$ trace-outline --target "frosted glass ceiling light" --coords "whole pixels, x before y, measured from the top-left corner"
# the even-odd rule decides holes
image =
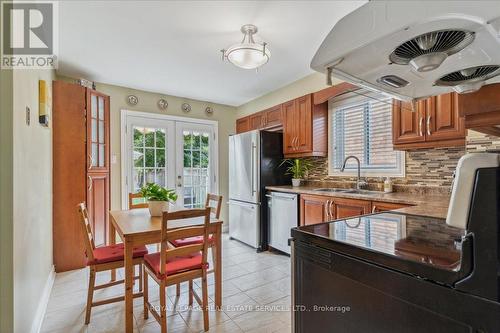
[[[245,69],[255,69],[265,64],[269,61],[271,55],[266,43],[258,43],[254,41],[253,36],[258,30],[256,26],[251,24],[246,24],[241,27],[241,31],[244,35],[242,42],[238,44],[233,45],[226,50],[226,49],[221,50],[222,54],[222,60],[226,59],[236,66]]]

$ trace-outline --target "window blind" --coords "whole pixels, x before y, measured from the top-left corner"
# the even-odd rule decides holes
[[[401,170],[401,154],[393,150],[392,141],[392,99],[383,95],[370,93],[365,96],[355,95],[332,104],[331,113],[332,145],[332,165],[334,169],[340,169],[345,158],[350,155],[354,155],[360,159],[362,169],[368,170],[391,171]],[[346,169],[357,169],[357,165],[354,160],[349,160]]]

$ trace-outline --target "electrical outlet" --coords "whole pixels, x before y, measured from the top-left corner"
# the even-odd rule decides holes
[[[31,117],[30,113],[30,109],[27,105],[26,110],[26,125],[29,126],[30,126],[30,117]]]

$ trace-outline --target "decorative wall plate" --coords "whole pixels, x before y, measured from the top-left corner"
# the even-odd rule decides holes
[[[191,111],[191,107],[190,104],[186,103],[183,103],[181,107],[182,111],[185,112],[186,112],[186,113]]]
[[[160,109],[162,110],[166,110],[168,108],[168,104],[167,100],[163,99],[159,99],[157,104],[159,108]]]
[[[129,95],[128,97],[127,95],[127,102],[128,104],[133,106],[137,105],[139,101],[137,96],[133,95]]]
[[[214,111],[212,107],[211,106],[207,106],[205,109],[206,114],[208,115],[212,115]]]

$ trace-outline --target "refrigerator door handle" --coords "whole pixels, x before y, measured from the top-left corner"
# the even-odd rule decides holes
[[[254,196],[257,191],[256,189],[255,182],[255,170],[256,172],[255,165],[256,161],[255,154],[256,148],[257,148],[255,143],[252,143],[251,163],[251,176],[252,196]]]
[[[236,201],[228,201],[227,204],[230,205],[235,205],[245,207],[252,209],[255,209],[255,205]]]

